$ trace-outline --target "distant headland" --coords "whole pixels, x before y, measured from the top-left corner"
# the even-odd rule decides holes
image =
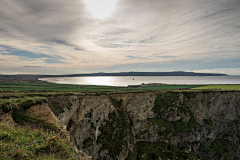
[[[174,71],[172,72],[128,72],[110,73],[106,73],[102,72],[98,73],[94,73],[78,74],[60,75],[40,75],[39,77],[73,77],[90,76],[228,76],[227,74],[215,73],[200,73],[190,72],[178,71]]]
[[[215,73],[201,73],[189,72],[179,71],[175,71],[173,72],[128,72],[110,73],[102,73],[104,72],[96,73],[78,74],[74,74],[56,75],[38,75],[30,74],[26,75],[22,74],[10,75],[0,75],[0,82],[20,82],[29,81],[31,82],[40,81],[37,79],[42,78],[61,77],[74,77],[93,76],[228,76],[227,74]]]

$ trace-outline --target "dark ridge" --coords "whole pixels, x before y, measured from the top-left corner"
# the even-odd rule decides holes
[[[71,77],[88,76],[228,76],[227,74],[217,73],[198,73],[190,72],[178,71],[174,71],[172,72],[128,72],[110,73],[101,73],[103,72],[97,73],[79,74],[61,75],[38,75],[39,78],[50,77]]]

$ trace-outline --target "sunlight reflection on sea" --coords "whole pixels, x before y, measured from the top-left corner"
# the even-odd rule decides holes
[[[91,77],[61,77],[43,78],[39,79],[42,80],[55,83],[68,84],[90,85],[97,85],[116,86],[138,85],[144,83],[156,83],[177,84],[240,84],[240,76],[121,76],[123,77],[118,76],[104,77],[93,76]]]

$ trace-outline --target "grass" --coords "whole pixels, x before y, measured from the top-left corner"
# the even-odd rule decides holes
[[[201,85],[179,85],[153,84],[153,86],[148,87],[132,88],[124,87],[106,86],[86,85],[78,85],[64,84],[44,83],[40,84],[32,83],[0,83],[0,91],[10,91],[17,92],[28,91],[37,92],[48,91],[63,92],[67,92],[90,91],[117,91],[136,90],[157,90],[166,89],[170,89],[189,88],[198,87]]]
[[[180,88],[186,89],[195,88],[200,86],[202,85],[158,85],[160,86],[146,87],[142,87],[139,89],[146,89],[155,90],[170,89],[168,90],[172,89],[177,90],[178,89],[182,89]]]
[[[24,110],[28,109],[33,105],[41,104],[43,103],[47,103],[48,101],[46,97],[28,97],[18,98],[12,97],[13,98],[13,99],[9,99],[10,98],[11,98],[11,96],[9,96],[8,99],[1,99],[0,100],[0,109],[1,107],[4,112],[12,111],[10,110],[16,109],[20,107],[24,109]]]
[[[39,129],[34,129],[28,126],[23,127],[17,126],[19,127],[13,127],[2,125],[0,125],[0,159],[76,159],[79,155],[73,145],[66,139],[54,133],[45,132]]]
[[[209,90],[213,89],[217,90],[215,89],[228,90],[240,90],[240,85],[206,85],[208,86],[204,86],[193,88],[191,89],[202,90]]]
[[[161,83],[147,83],[146,85],[159,86],[165,86],[169,84]]]
[[[12,110],[12,117],[14,121],[18,124],[17,127],[6,126],[4,125],[0,125],[0,159],[89,159],[85,157],[87,156],[82,157],[77,151],[74,147],[64,136],[60,137],[59,135],[53,134],[58,132],[58,128],[53,124],[49,123],[45,123],[44,121],[36,119],[30,117],[25,114],[26,110],[32,106],[49,102],[45,94],[41,94],[41,96],[37,96],[29,94],[21,93],[22,94],[14,93],[8,93],[6,94],[0,94],[0,110],[6,113]],[[76,158],[80,156],[83,158]],[[68,101],[65,102],[68,103]]]
[[[180,149],[171,145],[171,144],[164,142],[159,142],[153,143],[149,142],[145,142],[141,141],[143,142],[137,142],[137,153],[136,157],[132,158],[132,160],[155,160],[161,159],[163,160],[174,159],[185,160],[187,159],[196,160],[198,159],[195,153],[191,151],[189,151],[189,148]]]
[[[38,91],[65,91],[63,92],[70,91],[87,91],[104,90],[109,90],[116,89],[116,87],[108,86],[103,86],[85,85],[80,85],[62,84],[58,84],[48,83],[44,84],[26,83],[0,83],[0,89],[4,91],[8,90],[17,91],[23,91],[27,90]]]
[[[14,111],[12,113],[12,117],[15,122],[22,126],[23,126],[26,124],[31,125],[36,127],[41,128],[45,130],[51,130],[56,132],[57,131],[57,127],[53,124],[49,123],[45,123],[44,121],[31,118],[25,114],[26,110],[30,108],[31,106],[44,103],[47,103],[47,98],[45,97],[27,97],[23,98],[9,99],[0,99],[0,109],[2,109],[2,111],[6,113],[10,111]]]

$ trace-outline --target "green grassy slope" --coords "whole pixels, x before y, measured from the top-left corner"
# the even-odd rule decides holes
[[[148,87],[132,88],[123,87],[107,86],[84,85],[79,85],[63,84],[43,83],[45,84],[26,83],[0,83],[0,90],[3,91],[26,91],[24,90],[31,91],[60,91],[65,92],[84,91],[108,91],[127,90],[153,90],[170,89],[187,88],[198,87],[201,85],[156,85]]]
[[[45,132],[39,129],[34,129],[30,127],[13,127],[2,125],[0,125],[0,159],[79,159],[78,156],[79,155],[72,144],[65,138],[63,138],[58,135],[54,133]]]
[[[16,127],[12,126],[7,126],[6,124],[0,123],[0,159],[14,159],[18,160],[23,159],[59,159],[78,159],[84,160],[89,158],[85,155],[81,155],[75,148],[73,144],[69,142],[65,136],[60,136],[60,133],[55,125],[50,123],[45,123],[44,121],[32,118],[31,118],[25,114],[26,110],[30,108],[31,106],[48,102],[46,97],[29,97],[27,93],[27,95],[22,94],[20,97],[17,93],[10,96],[4,95],[0,95],[0,115],[11,112],[12,117],[14,121],[17,125]]]
[[[203,90],[208,89],[209,90],[214,89],[229,90],[240,90],[240,85],[206,85],[208,86],[204,86],[193,88],[191,89],[196,89]]]

